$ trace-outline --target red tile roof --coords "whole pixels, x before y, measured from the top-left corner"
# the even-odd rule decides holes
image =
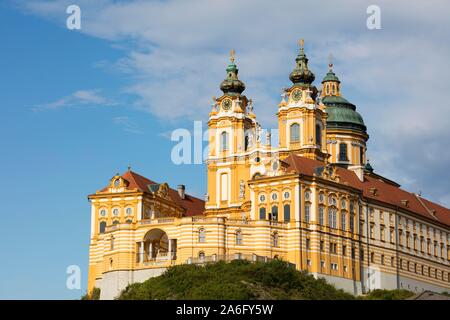
[[[364,198],[375,200],[395,206],[449,226],[450,226],[450,210],[442,206],[425,199],[413,193],[404,190],[399,187],[386,182],[376,176],[364,175],[364,182],[357,177],[356,173],[350,170],[338,167],[337,174],[339,175],[341,184],[347,184],[352,187],[360,190]],[[325,166],[323,162],[310,159],[295,155],[291,155],[284,160],[288,165],[288,172],[293,171],[300,174],[311,176],[314,174],[316,168]],[[370,190],[376,189],[375,195]],[[407,200],[407,206],[404,205],[404,200]]]
[[[205,207],[205,202],[200,199],[187,194],[185,194],[185,198],[183,199],[179,196],[178,191],[173,189],[169,188],[169,196],[174,202],[182,207],[186,210],[183,216],[188,216],[203,215]],[[158,183],[148,179],[130,170],[120,176],[129,182],[128,189],[136,189],[142,192],[150,193],[148,186],[154,184],[159,184]],[[105,191],[109,188],[107,187],[101,191]]]

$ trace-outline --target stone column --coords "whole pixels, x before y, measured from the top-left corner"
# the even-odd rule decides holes
[[[149,245],[149,259],[152,259],[153,257],[153,242],[150,242]]]
[[[172,239],[168,239],[168,253],[169,259],[172,259]]]
[[[144,241],[140,241],[139,244],[139,262],[142,263],[144,262]]]

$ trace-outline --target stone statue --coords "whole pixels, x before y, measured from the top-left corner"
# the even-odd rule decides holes
[[[242,199],[244,199],[245,195],[245,184],[243,180],[240,180],[240,187],[239,185],[240,189],[239,198]]]

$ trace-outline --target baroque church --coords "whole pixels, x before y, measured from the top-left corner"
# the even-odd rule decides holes
[[[245,85],[239,78],[233,51],[220,88],[223,94],[214,100],[209,116],[209,152],[207,160],[207,193],[204,200],[189,195],[184,184],[172,189],[167,183],[153,181],[131,170],[113,176],[106,186],[88,197],[91,205],[91,225],[89,259],[88,291],[100,287],[102,299],[114,299],[129,284],[160,275],[170,266],[181,264],[201,264],[238,259],[254,261],[284,260],[301,270],[306,270],[316,277],[321,277],[348,292],[359,295],[374,289],[404,289],[416,292],[431,290],[437,292],[450,291],[450,210],[401,188],[399,184],[376,173],[366,158],[368,135],[363,119],[354,105],[342,96],[340,79],[334,74],[332,62],[319,87],[314,86],[315,74],[308,68],[308,59],[301,41],[294,68],[289,77],[292,85],[284,90],[277,111],[279,136],[278,146],[271,146],[270,130],[263,139],[254,111],[252,100],[244,95]]]

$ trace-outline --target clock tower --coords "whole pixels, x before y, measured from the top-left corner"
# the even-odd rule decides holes
[[[230,54],[230,63],[226,69],[226,77],[220,85],[223,95],[218,98],[213,97],[212,109],[209,115],[208,127],[209,135],[209,151],[207,163],[208,169],[208,192],[206,196],[206,214],[221,214],[221,210],[225,214],[236,212],[242,212],[242,206],[249,201],[249,195],[247,182],[250,178],[250,172],[248,162],[252,141],[250,137],[256,136],[259,127],[253,110],[252,101],[242,94],[245,89],[245,85],[238,77],[238,69],[235,63],[235,53],[233,49]]]
[[[296,59],[296,66],[290,75],[290,79],[293,83],[291,87],[284,90],[277,114],[279,125],[279,145],[280,157],[285,159],[291,152],[312,159],[323,160],[327,157],[326,142],[326,119],[325,106],[317,99],[318,91],[316,87],[312,84],[315,79],[315,75],[308,69],[308,59],[304,51],[304,43],[302,39],[300,42],[300,51]]]

